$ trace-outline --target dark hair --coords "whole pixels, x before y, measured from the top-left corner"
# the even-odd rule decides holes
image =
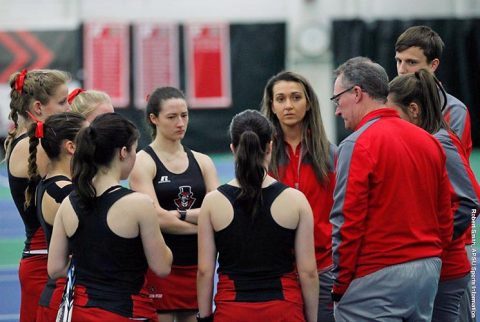
[[[368,94],[373,99],[383,104],[387,101],[388,91],[388,84],[389,80],[387,74],[382,66],[372,61],[366,57],[355,57],[348,60],[337,68],[334,72],[335,77],[342,75],[342,85],[345,89],[356,85],[361,87],[362,91]]]
[[[155,139],[156,135],[156,128],[155,124],[151,123],[150,114],[154,114],[156,117],[161,112],[163,102],[167,100],[176,98],[186,100],[185,96],[182,91],[176,88],[172,87],[161,87],[157,88],[149,95],[146,108],[146,120],[148,125],[150,126],[151,130],[152,139]]]
[[[418,103],[420,110],[420,127],[431,134],[434,134],[443,128],[450,129],[443,117],[441,109],[441,99],[439,95],[439,88],[444,96],[444,102],[446,102],[446,95],[438,80],[431,73],[424,69],[420,70],[412,74],[399,75],[392,80],[389,85],[390,97],[394,103],[407,113],[409,104],[413,102]]]
[[[395,46],[395,52],[401,52],[411,47],[418,47],[422,49],[427,59],[428,64],[429,63],[436,58],[440,59],[442,55],[444,47],[444,43],[439,35],[433,30],[427,26],[414,26],[409,28],[400,35],[397,40]]]
[[[7,159],[9,157],[11,144],[17,133],[19,115],[25,119],[29,119],[27,112],[29,111],[34,101],[38,100],[44,105],[48,104],[51,97],[55,95],[56,91],[60,85],[66,84],[70,77],[68,73],[58,70],[48,70],[35,70],[29,71],[25,74],[18,72],[13,73],[9,79],[9,84],[11,88],[10,95],[10,110],[9,117],[14,123],[14,128],[9,132],[4,144]],[[17,90],[15,85],[19,77],[24,77],[23,86],[21,90]]]
[[[96,195],[96,191],[93,185],[92,180],[101,166],[109,166],[118,150],[125,146],[129,152],[132,147],[139,137],[139,132],[134,124],[124,117],[116,113],[108,113],[97,116],[89,126],[80,130],[76,139],[76,149],[72,159],[72,181],[78,193],[80,198],[85,205],[89,206]]]
[[[43,124],[43,136],[40,140],[36,135],[38,123],[33,123],[28,130],[29,142],[28,175],[29,183],[25,192],[25,209],[29,206],[33,198],[35,189],[41,179],[38,170],[36,161],[37,151],[37,147],[40,142],[47,155],[50,160],[57,160],[60,156],[62,144],[64,140],[69,140],[73,141],[84,123],[85,119],[82,115],[71,112],[65,112],[49,116]]]
[[[235,176],[240,186],[241,192],[238,198],[247,208],[248,212],[254,216],[261,201],[261,186],[267,170],[264,165],[267,146],[272,139],[273,131],[273,126],[262,114],[255,110],[248,109],[234,116],[230,124],[229,131],[232,144],[235,150]]]
[[[276,134],[273,141],[272,159],[269,168],[276,178],[280,178],[279,169],[279,164],[280,160],[286,158],[286,152],[284,140],[284,135],[280,123],[278,119],[272,110],[273,98],[273,88],[279,81],[294,82],[300,84],[303,88],[309,108],[303,120],[302,146],[307,154],[310,155],[313,168],[317,178],[321,183],[326,184],[328,181],[328,173],[331,166],[329,162],[330,146],[322,121],[319,102],[316,94],[312,86],[305,78],[298,74],[288,71],[283,71],[270,78],[265,87],[263,97],[261,109],[262,113],[272,122],[275,128]]]

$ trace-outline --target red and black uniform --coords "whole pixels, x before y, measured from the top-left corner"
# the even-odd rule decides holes
[[[329,148],[329,159],[327,160],[329,167],[326,183],[322,184],[318,179],[314,171],[311,157],[299,143],[295,151],[292,148],[287,142],[284,141],[285,149],[279,149],[279,181],[304,193],[313,211],[314,227],[314,239],[315,253],[320,286],[318,310],[318,321],[333,322],[333,302],[330,295],[333,283],[333,276],[331,272],[332,266],[332,251],[331,246],[332,226],[329,220],[329,216],[333,203],[333,192],[335,185],[335,171],[334,167],[337,150],[337,146],[330,144]]]
[[[71,181],[67,176],[58,175],[47,179],[44,179],[38,184],[36,192],[36,210],[38,219],[45,233],[48,246],[50,243],[53,227],[53,226],[46,222],[43,216],[42,209],[43,197],[46,192],[50,196],[59,204],[66,198],[73,189],[73,185],[70,183],[61,188],[57,184],[58,181]],[[37,322],[46,322],[55,321],[60,303],[61,303],[63,291],[66,283],[66,278],[60,278],[56,280],[48,278],[48,281],[41,295],[37,312]]]
[[[171,250],[173,255],[173,262],[170,275],[165,278],[160,278],[149,270],[147,274],[147,286],[158,312],[165,313],[180,310],[198,310],[196,291],[197,256],[197,234],[180,235],[162,232],[163,236],[167,245]],[[206,187],[201,170],[191,150],[186,147],[184,149],[187,155],[189,164],[187,169],[182,173],[177,174],[169,171],[164,165],[151,147],[147,146],[144,150],[154,160],[156,167],[156,174],[152,181],[158,201],[161,207],[166,210],[184,210],[200,208],[206,193]]]
[[[262,190],[262,198],[263,202],[252,219],[251,213],[247,213],[244,204],[237,200],[240,193],[240,188],[225,184],[217,189],[231,202],[234,212],[233,220],[227,227],[214,233],[216,247],[219,254],[218,261],[219,265],[218,272],[219,276],[215,298],[216,307],[215,316],[215,321],[249,321],[253,319],[260,321],[304,321],[302,296],[295,268],[294,247],[296,230],[282,227],[273,219],[270,210],[272,204],[279,194],[289,187],[279,182],[275,182]]]
[[[92,205],[88,207],[84,206],[75,190],[68,196],[79,221],[77,230],[69,239],[69,246],[72,253],[72,260],[75,266],[76,281],[74,292],[74,303],[72,321],[120,321],[132,319],[150,319],[156,321],[157,317],[152,303],[145,288],[145,276],[148,266],[147,260],[144,253],[141,235],[134,238],[123,238],[112,232],[107,223],[107,214],[112,205],[121,198],[133,192],[120,186],[115,186],[108,189],[100,196],[95,198]]]
[[[35,212],[35,207],[33,203],[26,209],[24,208],[25,198],[25,191],[29,182],[28,178],[14,177],[9,170],[9,160],[7,160],[7,167],[9,184],[12,197],[18,211],[24,224],[26,237],[25,244],[19,268],[19,276],[21,291],[20,320],[23,322],[35,321],[37,308],[41,293],[47,282],[48,275],[47,270],[47,245],[44,232],[41,227]],[[27,134],[23,134],[12,141],[11,151],[14,151],[16,145],[23,139],[27,138]]]
[[[452,238],[453,222],[448,180],[445,164],[445,154],[440,144],[435,138],[416,126],[400,119],[396,110],[383,108],[368,113],[357,126],[356,131],[344,140],[340,146],[337,167],[337,184],[334,195],[334,204],[331,215],[333,227],[332,239],[335,280],[333,290],[335,297],[339,298],[348,288],[352,280],[380,270],[389,266],[432,257],[440,257],[444,248],[448,246]]]

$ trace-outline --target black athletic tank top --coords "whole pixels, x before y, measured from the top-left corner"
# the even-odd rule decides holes
[[[77,231],[69,239],[69,245],[75,265],[76,279],[76,284],[85,287],[88,295],[88,302],[86,306],[94,306],[126,316],[131,316],[133,308],[132,295],[138,294],[142,288],[148,265],[144,252],[140,235],[134,238],[123,238],[112,232],[107,223],[107,214],[112,205],[121,198],[134,191],[118,186],[113,186],[107,190],[100,196],[95,199],[92,206],[87,208],[83,206],[76,189],[68,196],[79,220]]]
[[[37,186],[36,193],[36,209],[37,217],[45,234],[48,246],[50,243],[53,226],[46,222],[43,216],[42,209],[42,202],[44,194],[46,193],[53,198],[56,202],[60,204],[70,193],[73,189],[73,185],[70,183],[61,188],[57,184],[58,181],[71,181],[68,177],[61,175],[57,175],[59,176],[54,176],[47,179],[43,179]]]
[[[166,210],[186,210],[200,207],[206,193],[206,188],[203,176],[200,168],[191,150],[186,147],[183,148],[187,154],[189,164],[187,170],[180,174],[176,174],[169,171],[160,160],[152,148],[148,146],[143,150],[150,155],[156,164],[156,174],[153,180],[153,184],[156,194],[160,206]],[[170,248],[173,254],[173,265],[184,266],[197,265],[197,235],[181,235],[162,233],[166,243]]]
[[[250,214],[246,212],[244,205],[236,199],[240,193],[240,188],[225,184],[217,188],[230,202],[234,210],[234,216],[232,221],[226,228],[214,233],[216,247],[219,254],[218,260],[219,264],[218,273],[227,275],[234,282],[236,293],[240,295],[240,299],[247,301],[253,301],[277,299],[283,299],[281,278],[284,274],[291,273],[294,269],[295,260],[294,255],[295,229],[287,229],[276,223],[270,212],[271,205],[281,192],[289,187],[282,183],[276,182],[262,189],[263,202],[253,221]]]
[[[25,198],[25,191],[28,185],[28,178],[17,177],[12,175],[9,169],[9,160],[7,160],[7,167],[9,186],[13,200],[24,224],[26,237],[24,249],[22,258],[28,257],[31,250],[39,250],[41,249],[46,250],[47,246],[43,231],[41,228],[37,217],[34,203],[31,203],[27,209],[24,208]],[[11,151],[13,151],[16,145],[23,139],[27,137],[27,132],[12,140]]]

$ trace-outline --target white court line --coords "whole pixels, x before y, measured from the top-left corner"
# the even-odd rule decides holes
[[[18,321],[19,319],[19,314],[0,314],[0,321],[13,320],[14,320]]]

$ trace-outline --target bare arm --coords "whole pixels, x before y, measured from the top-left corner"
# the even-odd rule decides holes
[[[205,317],[211,315],[212,311],[213,285],[213,280],[217,253],[214,238],[214,231],[210,219],[210,215],[211,193],[205,197],[205,198],[200,211],[198,227],[198,260],[197,283],[197,294],[199,309],[199,313],[201,317]]]
[[[60,277],[66,277],[68,269],[69,262],[68,245],[68,241],[66,231],[64,226],[63,217],[62,217],[64,212],[67,207],[66,204],[70,204],[68,197],[62,203],[56,215],[49,249],[47,269],[48,269],[48,274],[52,279],[56,279]]]
[[[313,230],[313,216],[312,211],[308,202],[303,194],[298,193],[298,200],[300,205],[299,222],[296,233],[295,244],[295,252],[296,262],[305,308],[305,313],[306,321],[310,322],[317,321],[318,305],[319,283],[315,257]]]
[[[160,227],[157,220],[155,208],[151,199],[144,195],[136,194],[135,206],[140,208],[135,211],[138,216],[138,221],[143,247],[149,266],[155,274],[161,277],[167,276],[170,272],[173,258],[172,253],[168,246],[166,244],[160,231]]]
[[[162,231],[174,234],[194,234],[198,231],[196,225],[183,221],[178,218],[178,213],[176,210],[168,211],[162,208],[159,203],[153,186],[153,179],[155,175],[156,169],[155,163],[148,154],[141,150],[137,155],[137,158],[133,169],[129,178],[129,184],[132,190],[133,190],[147,194],[153,201],[154,205]]]

